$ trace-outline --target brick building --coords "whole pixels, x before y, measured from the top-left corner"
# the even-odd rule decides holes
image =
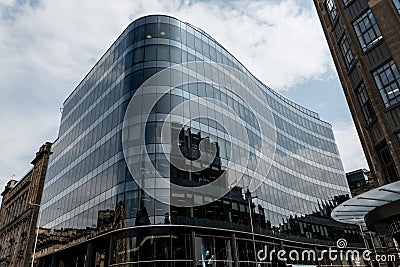
[[[369,249],[376,253],[397,254],[396,245],[391,238],[385,238],[386,235],[393,236],[400,244],[400,111],[400,0],[313,0],[322,25],[343,89],[347,101],[367,159],[376,188],[368,188],[368,183],[362,182],[365,188],[352,188],[353,198],[343,203],[332,212],[332,217],[338,221],[366,225],[370,239],[366,239]],[[356,173],[351,173],[348,178],[355,179]],[[393,266],[394,262],[388,262],[386,266]],[[374,266],[378,266],[374,261]]]
[[[31,163],[34,167],[18,182],[15,180],[10,180],[2,193],[2,201],[0,211],[0,266],[28,266],[31,261],[32,251],[33,251],[36,234],[36,226],[38,218],[39,206],[41,199],[44,181],[48,164],[49,155],[51,154],[51,143],[46,142],[40,149]]]
[[[399,180],[400,168],[400,76],[399,72],[400,64],[400,0],[314,0],[315,5],[336,67],[340,80],[370,168],[372,176],[376,178],[379,187]]]

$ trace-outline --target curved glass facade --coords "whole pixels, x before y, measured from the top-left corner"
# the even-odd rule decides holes
[[[92,229],[107,231],[136,226],[170,224],[204,226],[248,232],[252,214],[257,233],[268,235],[285,234],[286,239],[304,238],[335,241],[343,235],[343,229],[352,242],[360,242],[356,227],[335,223],[329,219],[329,211],[350,193],[331,127],[328,123],[321,121],[317,114],[302,107],[281,96],[258,80],[237,60],[216,41],[200,29],[171,17],[163,16],[148,16],[132,22],[65,101],[58,138],[54,144],[42,198],[40,227],[57,233],[63,229],[73,229],[77,232]],[[177,207],[165,204],[151,197],[139,187],[128,170],[123,151],[122,129],[126,109],[132,97],[142,83],[155,74],[174,65],[193,61],[222,63],[239,71],[256,85],[270,106],[276,129],[276,153],[264,183],[253,193],[246,192],[246,185],[235,187],[222,198],[206,205],[194,207]],[[185,172],[173,167],[159,151],[161,121],[172,108],[184,100],[207,96],[222,102],[239,113],[240,118],[249,123],[245,126],[254,149],[260,139],[267,138],[254,121],[253,112],[240,97],[225,88],[199,82],[186,84],[175,88],[159,100],[146,124],[145,140],[152,163],[158,172],[167,172],[173,183],[194,186],[208,184],[223,172],[229,159],[231,142],[218,122],[210,119],[199,119],[179,132],[179,144],[187,159],[194,159],[200,141],[207,138],[219,148],[216,157],[208,168],[196,173]],[[215,242],[222,242],[227,250],[233,249],[230,241],[215,239],[191,240],[207,246],[215,246]],[[130,239],[113,244],[125,247],[134,242]],[[202,112],[215,112],[218,107],[206,106]],[[167,241],[170,245],[175,242],[170,233]],[[183,243],[191,235],[178,237]],[[227,262],[235,260],[230,258],[224,256]],[[42,240],[42,246],[46,246],[46,240]],[[114,263],[119,258],[114,254]],[[191,250],[182,253],[196,253]],[[225,255],[227,251],[220,251]]]

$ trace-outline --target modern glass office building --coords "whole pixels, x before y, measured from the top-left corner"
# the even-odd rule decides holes
[[[357,227],[330,220],[330,211],[339,203],[348,198],[349,190],[331,126],[319,118],[318,114],[304,108],[280,95],[254,77],[243,65],[208,34],[189,24],[167,16],[147,16],[132,22],[86,76],[64,103],[59,135],[54,144],[44,188],[41,206],[40,232],[36,256],[41,266],[252,266],[260,260],[256,258],[257,250],[313,248],[318,251],[336,245],[336,239],[346,238],[349,246],[360,247],[361,240]],[[200,157],[202,144],[216,149],[208,165],[196,171],[190,171],[172,164],[173,151],[166,156],[161,145],[163,124],[173,109],[188,100],[193,101],[189,108],[175,109],[174,117],[169,117],[171,135],[187,161],[197,161]],[[156,86],[142,87],[144,81],[176,66],[185,82],[173,87],[173,76],[169,81],[170,90],[164,92],[147,114],[143,114],[147,95],[160,93]],[[227,178],[218,186],[223,196],[217,197],[197,193],[196,188],[212,184],[228,171],[230,158],[242,153],[250,155],[247,163],[233,169],[242,169],[245,178],[234,184]],[[225,122],[240,121],[249,146],[244,145],[240,136],[229,136],[230,126]],[[166,191],[148,190],[159,186],[164,177],[171,183]],[[129,122],[144,130],[133,134],[124,131]],[[222,122],[217,119],[219,114],[223,119],[229,109],[238,115]],[[318,264],[317,260],[288,260],[298,264]],[[266,266],[280,264],[276,257],[265,262]],[[269,155],[262,155],[261,144],[267,144]],[[176,185],[187,189],[177,193],[170,189]],[[241,92],[229,88],[242,82]],[[257,168],[252,164],[260,158],[263,168]],[[141,101],[132,104],[132,100],[139,92]],[[179,115],[192,121],[180,124]],[[257,187],[251,182],[253,177],[258,177]],[[132,110],[135,114],[127,117],[126,110]],[[222,71],[226,75],[214,74],[215,70]],[[177,65],[189,62],[198,62],[192,65]],[[199,110],[191,109],[196,102]],[[150,161],[141,161],[142,157],[147,157]],[[164,192],[163,197],[156,196],[160,192]],[[207,65],[210,71],[207,77]]]

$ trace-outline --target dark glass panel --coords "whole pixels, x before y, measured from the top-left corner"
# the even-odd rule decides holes
[[[143,70],[139,70],[139,71],[134,72],[132,78],[132,89],[136,89],[140,87],[139,86],[143,83],[143,72],[144,74]]]
[[[158,32],[159,27],[160,26],[156,23],[145,24],[145,34],[144,32],[145,39],[149,39],[156,38],[158,37],[159,30]]]
[[[144,25],[137,27],[135,30],[135,36],[134,41],[137,42],[145,39],[145,25]]]
[[[179,42],[181,41],[181,33],[180,28],[174,25],[170,25],[170,39],[175,40]]]
[[[187,46],[193,49],[195,49],[195,39],[194,35],[193,35],[189,33],[187,33]]]
[[[182,61],[182,50],[173,46],[171,46],[171,52],[170,50],[171,56],[171,62],[176,63],[181,63]]]
[[[144,60],[147,61],[155,61],[157,58],[157,45],[149,45],[145,46],[145,56]]]
[[[138,191],[134,190],[136,191],[130,191],[125,193],[125,210],[127,217],[127,218],[131,218],[136,217],[136,216],[138,209]]]
[[[170,59],[169,46],[165,45],[158,45],[157,48],[157,60],[162,61],[169,61]]]
[[[161,23],[159,29],[159,38],[164,38],[169,39],[170,37],[170,32],[169,28],[170,26],[169,24]]]
[[[128,53],[125,58],[125,69],[127,69],[131,67],[133,63],[133,53],[132,51]]]
[[[123,94],[124,94],[130,91],[132,87],[132,74],[128,74],[124,79],[123,90]]]

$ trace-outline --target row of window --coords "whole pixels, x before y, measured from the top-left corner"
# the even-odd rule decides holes
[[[386,183],[391,183],[397,180],[398,180],[398,176],[394,162],[389,149],[385,141],[383,144],[379,145],[376,149],[377,154],[383,171],[386,179]]]
[[[390,61],[371,73],[374,79],[377,87],[379,91],[384,104],[387,108],[392,106],[400,102],[400,75],[398,69],[393,60]],[[372,106],[372,104],[367,92],[364,84],[362,84],[356,89],[356,93],[363,113],[367,124],[371,123],[375,117],[375,112]]]
[[[67,184],[63,183],[58,183],[59,187],[60,185],[64,186]],[[72,181],[74,179],[68,179],[68,181]],[[97,160],[94,160],[94,162],[97,162]],[[82,169],[85,170],[85,169],[86,168]],[[326,176],[329,177],[329,175]],[[324,174],[323,176],[325,177]],[[108,154],[107,152],[106,154]],[[78,175],[77,177],[79,177]],[[122,175],[121,177],[123,177]]]
[[[143,53],[144,47],[139,47],[133,52],[139,56],[133,57],[132,53],[129,53],[126,57],[126,67],[138,62],[152,60],[162,60],[171,61],[175,63],[190,61],[195,60],[201,60],[193,55],[176,47],[170,46],[170,52],[166,46],[159,46],[158,51],[152,51],[155,52],[150,54],[151,50],[155,50],[155,46],[150,45],[148,49],[148,53]],[[219,52],[218,47],[216,53],[217,57],[216,60],[225,64],[232,65],[230,60],[223,52]],[[158,42],[163,41],[169,41],[164,38],[172,38],[170,34],[169,35],[167,30],[164,35],[157,36],[153,34],[149,41],[157,41],[156,37],[161,37],[164,39],[159,39]],[[69,113],[72,99],[69,98],[64,109],[63,120],[67,117],[69,117]],[[215,48],[207,44],[208,57],[213,58],[213,54],[212,51],[215,51]],[[93,71],[100,69],[104,71],[107,67],[102,67],[103,63],[98,67],[96,66]],[[204,48],[206,43],[202,40],[202,50],[205,55]],[[165,25],[160,25],[152,25],[155,27],[168,27]],[[107,56],[106,59],[101,61],[109,62],[108,58],[111,56]],[[68,124],[63,124],[63,127],[68,127]],[[146,54],[154,59],[147,58]],[[100,78],[100,73],[95,76]],[[94,80],[89,84],[94,84],[95,82]],[[117,55],[115,55],[114,60],[116,59]],[[174,28],[172,24],[170,27]],[[111,64],[107,63],[106,66]],[[183,35],[182,31],[181,33],[182,37]],[[101,91],[100,89],[95,91]],[[210,49],[213,48],[214,50]]]
[[[383,38],[379,28],[373,15],[371,10],[367,10],[365,13],[360,16],[357,20],[353,22],[353,27],[359,41],[361,47],[364,52],[371,48]],[[355,62],[354,60],[354,56],[352,52],[346,35],[345,34],[339,43],[340,49],[345,62],[348,69],[352,68]],[[337,8],[333,0],[327,0],[325,4],[328,13],[333,26],[338,19],[338,15]],[[345,1],[345,5],[349,4],[349,1]]]
[[[385,107],[389,107],[400,102],[400,75],[398,69],[395,64],[396,63],[392,60],[387,63],[373,72],[372,74],[385,106]],[[377,147],[377,152],[380,163],[388,183],[398,180],[398,175],[390,151],[385,143]],[[362,106],[362,108],[368,124],[375,116],[375,114],[370,101],[366,92],[365,93],[365,86],[361,85],[362,88],[361,91],[364,91],[364,99],[359,94],[360,103]]]
[[[142,44],[153,43],[161,40],[168,42],[165,44],[174,44],[172,43],[187,45],[194,53],[194,49],[203,54],[208,58],[214,61],[220,62],[236,68],[243,71],[245,69],[231,56],[219,46],[213,43],[214,41],[209,40],[198,34],[196,30],[194,34],[189,29],[184,28],[180,30],[174,25],[160,23],[158,24],[146,24],[136,28],[128,33],[126,39],[131,41],[125,41],[124,38],[119,39],[112,48],[88,75],[74,93],[67,100],[65,104],[64,112],[68,113],[72,105],[76,104],[76,101],[80,99],[81,87],[89,87],[94,84],[96,80],[100,79],[101,74],[101,70],[106,70],[112,61],[110,62],[109,58],[114,58],[114,61],[121,55],[120,46],[125,44],[129,46],[132,41]],[[176,58],[172,54],[175,50],[171,52],[171,57]],[[84,82],[89,78],[91,82]],[[302,108],[296,106],[296,108],[303,110]],[[304,112],[309,113],[306,109]],[[291,105],[295,105],[292,102]]]
[[[373,77],[382,99],[384,106],[388,108],[400,102],[400,76],[399,71],[393,59],[388,62],[371,73]],[[383,37],[371,10],[369,9],[355,20],[352,24],[362,50],[365,53],[381,41]],[[398,175],[391,155],[386,143],[377,146],[376,150],[379,160],[388,183],[398,179]],[[369,124],[375,119],[376,115],[364,83],[362,83],[355,91],[357,97],[363,114],[367,124]],[[344,62],[349,71],[355,66],[355,59],[350,47],[349,41],[347,36],[345,33],[338,43]],[[325,3],[326,8],[332,24],[334,26],[338,19],[338,14],[337,9],[333,0],[327,0]],[[392,0],[394,6],[400,14],[400,0]],[[350,0],[342,0],[346,8],[354,1]],[[400,139],[400,133],[396,136]]]
[[[333,0],[327,0],[326,3],[327,12],[328,12],[330,20],[331,20],[332,25],[335,24],[335,23],[338,18],[338,14],[336,6]]]
[[[392,0],[393,3],[395,8],[396,8],[400,15],[400,0]],[[345,7],[348,7],[349,5],[355,1],[356,0],[343,0],[343,5],[344,3]],[[333,0],[329,0],[327,2],[331,1]]]
[[[400,102],[400,75],[398,69],[393,60],[392,60],[387,63],[372,73],[374,79],[383,101],[386,107],[389,107],[395,104]]]
[[[367,124],[371,123],[375,117],[375,112],[372,105],[371,101],[365,87],[364,83],[362,83],[356,90],[356,92],[359,102],[361,106],[362,111],[366,120]]]
[[[233,238],[224,236],[210,236],[198,235],[197,232],[195,238],[188,235],[141,235],[123,238],[115,240],[112,262],[117,266],[124,266],[130,262],[130,266],[155,266],[152,261],[157,261],[157,266],[193,266],[192,258],[195,262],[195,266],[213,267],[222,266],[230,267],[235,266],[235,257],[239,262],[240,266],[255,266],[258,260],[258,266],[284,266],[287,264],[278,260],[277,254],[272,252],[282,249],[279,243],[267,242],[258,240],[254,241],[242,238]],[[289,263],[299,264],[299,266],[310,266],[317,263],[306,257],[300,257],[296,260],[293,251],[301,255],[303,250],[298,247],[285,246],[286,255],[291,255],[292,260],[287,256]],[[259,256],[267,258],[260,263],[260,259],[256,259],[257,252],[263,252]],[[329,262],[329,264],[344,264],[338,259]],[[318,264],[328,263],[326,260],[319,259]],[[172,260],[172,264],[168,264],[162,260]]]
[[[344,58],[345,62],[347,68],[350,69],[354,66],[355,62],[355,59],[352,51],[351,50],[350,45],[348,39],[346,35],[344,35],[339,44],[343,58]]]
[[[77,137],[73,137],[73,140],[76,140]],[[246,121],[252,121],[248,119],[247,119]],[[136,80],[142,80],[140,79],[133,79]],[[301,133],[297,134],[299,136],[302,134],[299,134]],[[86,123],[88,120],[85,120]],[[333,151],[334,154],[336,151]],[[130,87],[130,83],[129,86],[127,87]],[[129,74],[128,77],[130,77]],[[213,96],[215,94],[214,92]],[[240,110],[239,108],[238,110]],[[136,73],[136,72],[135,71],[135,73]],[[125,79],[125,81],[126,81],[126,80]],[[196,91],[197,91],[197,90],[196,89]],[[229,102],[229,101],[228,100],[228,102]],[[236,102],[235,101],[235,103],[236,103]],[[86,128],[86,127],[85,126],[85,128]],[[289,131],[289,130],[288,129],[288,131]],[[325,147],[325,149],[326,149],[326,148]],[[74,158],[74,157],[73,156],[73,158]],[[52,163],[53,163],[53,162],[52,161]]]
[[[400,102],[400,77],[399,72],[393,60],[392,60],[372,73],[373,76],[385,106],[388,107]],[[363,14],[353,23],[353,27],[357,36],[362,49],[365,52],[379,42],[383,38],[379,28],[373,15],[370,9]],[[363,83],[356,91],[366,122],[369,123],[375,118],[375,113]],[[355,65],[355,59],[348,40],[348,38],[345,33],[339,42],[339,46],[345,63],[347,68],[350,69]],[[326,3],[326,7],[331,19],[332,23],[337,19],[337,12],[335,4],[332,0],[328,0]],[[399,0],[394,0],[393,2],[396,7],[400,7],[400,3]],[[346,6],[352,1],[344,1]]]
[[[176,47],[161,45],[150,45],[145,47],[140,47],[132,51],[139,56],[134,57],[131,51],[126,57],[127,62],[125,67],[128,68],[132,66],[133,61],[143,59],[147,57],[150,60],[161,60],[161,55],[167,56],[162,60],[173,61],[172,55],[173,55],[175,51],[178,56],[173,57],[180,62],[181,60],[181,56],[189,54]],[[60,132],[62,133],[70,129],[79,117],[85,109],[84,107],[88,106],[91,101],[87,101],[97,99],[95,102],[100,102],[106,92],[108,99],[110,94],[109,89],[100,97],[100,93],[106,89],[102,89],[98,90],[90,90],[94,92],[90,94],[91,98],[85,98],[79,107],[69,114],[62,123]],[[328,129],[310,121],[285,110],[280,109],[280,111],[285,113],[285,117],[297,122],[300,120],[305,127],[312,130],[312,132],[317,132],[330,137],[331,133]],[[133,81],[132,87],[135,88],[145,79],[161,69],[162,68],[148,68],[143,71],[134,72],[135,75]],[[132,76],[128,75],[125,79],[124,85],[128,81],[128,88],[124,86],[124,92],[131,88],[131,84],[129,82]],[[274,105],[276,101],[272,101],[269,103],[278,109],[282,106]],[[116,84],[114,89],[111,90],[117,90],[118,84]],[[60,141],[64,137],[65,133],[60,137]],[[107,84],[101,87],[103,88],[107,88]],[[152,49],[154,49],[154,53],[150,53]],[[87,109],[84,114],[90,112]],[[95,109],[99,110],[100,105]],[[137,51],[142,51],[138,55]],[[162,53],[163,50],[166,53]],[[108,81],[109,79],[104,79]]]
[[[51,214],[53,218],[61,215],[77,205],[80,205],[82,202],[100,194],[104,190],[113,184],[118,183],[112,179],[122,178],[121,182],[124,180],[125,174],[119,172],[126,169],[121,167],[115,168],[118,166],[114,165],[107,172],[99,174],[97,179],[93,179],[86,184],[80,185],[78,190],[71,186],[74,196],[67,197],[70,201],[67,202],[57,203],[48,208],[51,210]],[[285,203],[291,203],[291,206],[297,211],[306,213],[310,206],[310,202],[304,206],[302,201],[297,198],[290,200],[291,196],[287,195],[285,198],[280,191],[269,189],[264,185],[256,195],[269,195],[272,202],[281,206],[285,206]],[[317,192],[317,196],[325,196],[332,195],[332,190],[318,186],[311,185],[294,176],[292,180],[290,175],[286,174],[283,180],[287,181],[293,185],[288,184],[284,185],[297,189],[302,188],[310,189],[305,191],[313,195]],[[281,176],[278,171],[273,168],[271,178],[279,179]],[[47,223],[49,219],[47,215],[43,217],[43,223]],[[46,196],[44,198],[49,199],[48,195],[50,188],[48,188]],[[153,209],[149,209],[149,214],[153,214]],[[82,190],[89,193],[77,193]],[[65,200],[64,193],[60,196]],[[48,207],[49,202],[43,205]],[[334,192],[333,194],[338,194],[341,192]],[[121,184],[122,189],[125,187]],[[49,209],[46,208],[44,212]]]
[[[377,42],[383,38],[379,28],[373,15],[371,10],[369,10],[362,15],[354,22],[353,21],[353,26],[357,36],[362,49],[364,52],[374,46]]]
[[[43,203],[44,212],[43,221],[54,226],[63,222],[65,227],[71,224],[91,226],[93,223],[83,220],[86,211],[95,214],[100,204],[108,202],[122,191],[129,192],[133,190],[125,187],[132,178],[126,168],[117,163],[121,157],[121,138],[119,124],[122,120],[126,106],[126,96],[148,77],[169,64],[190,61],[196,59],[205,61],[216,58],[217,62],[233,65],[234,59],[219,47],[202,36],[184,31],[179,32],[174,25],[160,24],[140,26],[129,34],[139,42],[124,49],[111,49],[93,70],[86,83],[67,100],[60,129],[60,137],[55,146],[46,182]],[[334,161],[337,155],[337,150],[332,140],[333,136],[330,127],[315,118],[306,116],[275,97],[265,87],[261,88],[283,128],[286,135],[292,142],[280,147],[279,158],[275,167],[271,169],[270,185],[265,184],[259,190],[261,196],[268,196],[274,206],[265,211],[276,214],[272,220],[276,223],[293,212],[283,207],[291,206],[298,212],[309,213],[318,202],[321,196],[328,198],[344,193],[342,175],[325,166],[334,167],[327,156],[318,160],[312,159],[320,154],[331,156]],[[161,114],[164,109],[167,114],[175,102],[180,103],[187,95],[206,96],[218,99],[234,108],[250,128],[257,128],[254,122],[254,117],[235,95],[229,95],[227,90],[199,84],[195,86],[188,84],[182,88],[175,88],[176,96],[171,95],[164,98],[157,104],[156,111]],[[222,159],[224,152],[228,151],[229,143],[219,139],[221,130],[215,135],[221,150],[219,155]],[[291,151],[301,156],[296,150],[304,151],[310,160],[296,159],[297,164],[293,165]],[[154,157],[157,169],[162,171],[163,159],[159,157]],[[211,136],[217,126],[209,122],[205,125]],[[163,220],[163,213],[154,214],[154,209],[148,208],[149,213]],[[136,216],[136,211],[128,202],[127,206],[132,217]],[[253,144],[259,139],[255,131],[250,132]],[[128,194],[126,198],[138,200],[138,196]],[[310,145],[317,153],[306,153]],[[285,185],[282,181],[284,177],[292,182]],[[156,138],[155,133],[146,135],[146,138]],[[157,155],[156,145],[149,145]],[[316,162],[324,165],[323,170]],[[198,177],[199,181],[207,177]],[[131,43],[122,39],[124,43]]]

